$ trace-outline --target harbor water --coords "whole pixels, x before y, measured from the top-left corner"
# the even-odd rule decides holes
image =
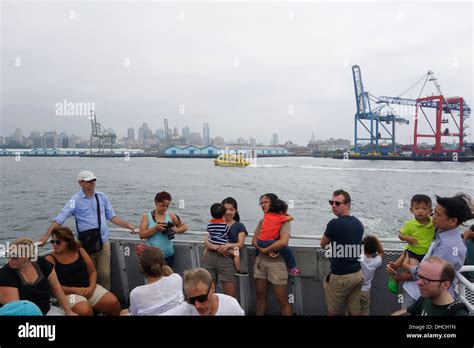
[[[98,178],[96,189],[107,194],[117,215],[138,226],[142,214],[154,208],[154,195],[160,191],[169,191],[174,199],[169,210],[175,212],[193,231],[205,231],[207,222],[210,218],[209,207],[215,202],[220,202],[224,197],[232,196],[238,201],[240,217],[251,233],[262,215],[258,202],[260,195],[271,191],[289,203],[289,213],[295,217],[292,230],[295,235],[322,235],[328,221],[333,218],[328,202],[334,190],[341,188],[349,192],[353,201],[351,213],[363,222],[366,233],[373,234],[383,237],[396,237],[404,221],[410,218],[409,205],[411,196],[416,193],[428,194],[434,201],[435,195],[452,195],[462,191],[474,197],[474,163],[388,161],[342,160],[302,157],[259,158],[257,167],[237,168],[214,167],[213,159],[122,158],[88,158],[22,157],[19,161],[12,157],[0,158],[0,179],[2,184],[0,190],[0,241],[11,240],[19,236],[28,236],[37,239],[46,231],[53,218],[74,193],[78,191],[77,174],[83,170],[92,170]],[[71,217],[66,224],[73,228],[75,222]]]

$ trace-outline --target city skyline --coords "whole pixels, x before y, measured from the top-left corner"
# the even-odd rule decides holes
[[[84,138],[90,135],[89,108],[94,107],[98,121],[121,136],[127,133],[130,123],[139,124],[146,122],[153,131],[163,128],[163,119],[167,118],[172,129],[187,127],[203,134],[203,123],[209,123],[212,135],[231,140],[245,135],[269,144],[274,133],[283,141],[306,142],[313,130],[317,136],[354,139],[354,116],[356,109],[351,69],[352,64],[360,64],[365,88],[375,95],[398,96],[429,70],[434,70],[445,96],[461,95],[472,105],[474,101],[472,83],[472,16],[470,3],[433,2],[427,7],[425,3],[385,2],[376,5],[363,2],[256,3],[83,3],[3,2],[2,49],[1,129],[4,134],[12,134],[17,127],[45,132],[53,129],[64,130]],[[407,126],[397,126],[397,143],[408,143],[413,133],[413,121]],[[467,122],[468,141],[472,141],[473,116]],[[411,117],[414,110],[393,108],[403,116]],[[450,26],[422,25],[428,17],[431,23],[450,22]],[[417,98],[419,90],[411,90],[406,97]],[[439,42],[450,42],[449,46],[440,49]],[[432,87],[422,93],[433,93]]]
[[[271,134],[271,138],[268,142],[260,141],[250,136],[240,136],[236,139],[229,139],[225,140],[222,136],[217,135],[214,137],[209,137],[210,141],[206,143],[204,135],[199,132],[191,132],[191,128],[184,126],[180,134],[178,128],[174,127],[173,134],[187,140],[189,144],[197,144],[208,145],[212,144],[221,146],[227,144],[231,144],[235,143],[242,144],[246,143],[252,146],[270,146],[283,145],[286,143],[294,143],[288,140],[278,142],[278,134],[275,133]],[[46,146],[44,139],[41,145],[35,145],[34,138],[55,137],[64,137],[68,143],[70,138],[79,139],[83,142],[89,140],[90,135],[82,137],[64,130],[59,130],[54,129],[41,132],[36,130],[30,131],[25,131],[20,128],[16,128],[12,134],[0,134],[1,139],[15,141],[22,143],[26,139],[33,139],[33,147],[58,147],[52,144],[63,141],[60,139]],[[138,145],[145,145],[144,140],[150,139],[165,140],[165,133],[164,129],[158,129],[154,132],[148,127],[146,121],[139,127],[130,126],[127,130],[126,134],[122,135],[116,134],[116,144],[120,144],[127,140]],[[305,146],[315,142],[314,131],[308,140],[303,140],[293,145]],[[193,137],[196,133],[201,141],[193,141]],[[329,138],[327,139],[318,139],[318,141],[323,141],[333,139]],[[207,125],[209,131],[212,128],[206,123],[202,126]]]

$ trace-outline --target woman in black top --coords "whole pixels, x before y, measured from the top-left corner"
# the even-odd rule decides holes
[[[56,298],[67,315],[77,315],[69,307],[64,293],[59,282],[55,271],[53,265],[42,257],[38,257],[32,240],[25,238],[20,238],[11,243],[8,255],[8,264],[3,267],[0,271],[0,303],[5,304],[12,301],[23,300],[28,300],[36,304],[41,310],[44,315],[49,314],[59,314],[57,311],[51,310],[50,301],[51,293]]]
[[[119,315],[121,308],[116,296],[97,283],[97,272],[90,257],[84,249],[80,247],[80,243],[75,240],[72,231],[67,227],[58,227],[52,230],[52,237],[50,242],[53,244],[53,252],[45,258],[54,265],[60,283],[72,310],[79,315],[93,315],[93,309],[98,312],[110,315]]]
[[[213,280],[214,286],[217,286],[217,282],[220,281],[223,289],[224,294],[237,298],[237,280],[235,277],[236,274],[232,258],[227,255],[228,250],[233,250],[240,253],[241,248],[245,251],[244,246],[245,238],[248,234],[245,226],[240,221],[240,217],[238,211],[237,201],[231,197],[227,197],[222,202],[226,209],[224,217],[226,223],[229,227],[228,243],[218,246],[209,242],[206,235],[204,242],[206,247],[210,252],[208,256],[203,261],[202,267],[209,271]],[[248,272],[242,272],[238,275],[248,275]]]

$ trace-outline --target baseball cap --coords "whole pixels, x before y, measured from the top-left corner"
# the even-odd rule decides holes
[[[90,171],[83,171],[79,173],[78,177],[78,181],[89,181],[95,179],[97,179],[95,175]]]
[[[32,302],[25,300],[19,300],[17,301],[13,301],[6,304],[0,308],[0,316],[41,316],[43,315],[41,311],[37,305]]]

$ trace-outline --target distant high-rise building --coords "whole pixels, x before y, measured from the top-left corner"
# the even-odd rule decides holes
[[[173,137],[179,137],[179,129],[176,125],[173,130]]]
[[[153,142],[153,133],[151,129],[149,129],[147,123],[143,123],[142,127],[139,128],[138,137],[138,142],[141,144],[148,144],[148,145]]]
[[[308,146],[309,148],[313,148],[317,147],[318,144],[317,144],[314,134],[314,132],[312,132],[312,135],[310,141],[308,142]]]
[[[133,127],[129,127],[131,128],[128,128],[127,133],[127,140],[133,142],[135,141],[135,131]]]
[[[210,130],[209,125],[208,123],[204,123],[203,126],[203,140],[205,145],[209,145],[210,143]]]
[[[165,138],[165,130],[163,129],[157,129],[155,134],[155,138],[159,140],[164,140]]]
[[[275,132],[274,134],[273,132],[272,137],[271,145],[275,146],[279,144],[278,136]]]
[[[220,136],[216,136],[218,137],[215,137],[212,143],[212,145],[219,146],[224,146],[225,144],[224,138]]]
[[[148,129],[148,127],[147,123],[143,123],[141,127],[139,127],[138,134],[138,142],[141,144],[143,144],[143,142],[145,139],[145,134]]]
[[[37,137],[32,137],[32,147],[33,149],[40,148],[45,148],[45,137],[43,136],[35,136]]]
[[[182,134],[183,138],[188,139],[189,139],[190,132],[190,128],[187,126],[186,126],[182,128]]]
[[[23,141],[23,137],[22,132],[20,128],[16,128],[14,133],[13,136],[14,140],[15,140],[20,143],[24,142]]]
[[[42,146],[43,136],[42,138],[40,132],[34,131],[30,133],[31,143],[32,148],[40,148],[44,147]]]
[[[199,132],[191,132],[189,136],[190,144],[195,145],[202,145],[202,140],[201,136]]]
[[[74,148],[75,146],[75,141],[74,137],[66,135],[62,136],[62,148]]]
[[[57,132],[55,131],[51,131],[49,132],[45,132],[43,136],[44,140],[44,148],[61,148],[62,146],[62,137],[58,136]]]
[[[256,145],[256,139],[252,137],[249,137],[249,145],[253,147],[257,146]]]

